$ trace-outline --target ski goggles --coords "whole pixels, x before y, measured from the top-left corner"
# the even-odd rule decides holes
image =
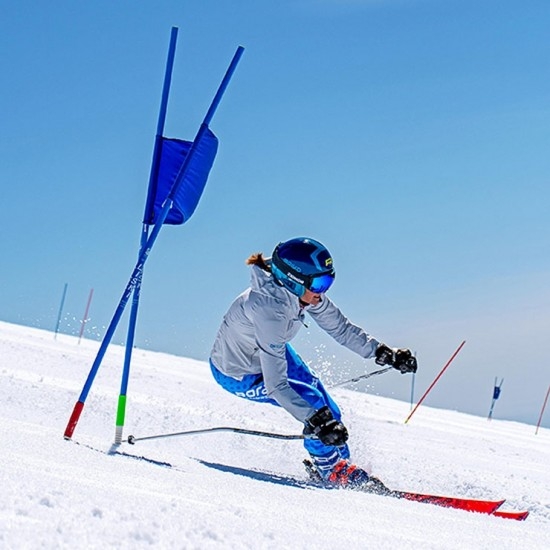
[[[322,294],[328,291],[328,290],[333,283],[335,278],[333,273],[326,273],[313,277],[309,283],[306,281],[306,288],[312,292],[316,294]]]

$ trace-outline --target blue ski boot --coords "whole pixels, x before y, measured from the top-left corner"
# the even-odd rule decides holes
[[[319,468],[316,463],[318,459],[312,456],[313,462],[308,460],[304,460],[304,464],[308,473],[313,481],[328,488],[342,488],[351,489],[380,494],[389,494],[392,492],[378,479],[371,476],[364,470],[351,463],[345,459],[339,459],[329,470],[323,462],[324,468]]]

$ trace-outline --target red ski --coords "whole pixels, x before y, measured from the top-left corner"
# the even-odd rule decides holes
[[[520,521],[524,520],[528,517],[529,513],[528,511],[515,512],[503,511],[496,511],[491,514],[497,517],[499,517],[509,519],[514,519]]]
[[[505,500],[481,500],[465,498],[431,495],[405,491],[393,490],[389,488],[381,481],[375,477],[371,477],[368,482],[355,489],[357,490],[373,494],[418,502],[426,503],[438,506],[486,514],[508,519],[525,520],[530,513],[527,511],[515,512],[501,511],[498,509],[504,504]],[[320,477],[312,462],[306,459],[303,462],[310,479],[308,480],[314,485],[326,488],[333,488],[333,486],[327,485]]]
[[[421,494],[409,492],[397,491],[392,491],[389,496],[393,496],[397,498],[402,498],[413,501],[427,503],[443,507],[452,508],[481,513],[488,514],[493,514],[506,500],[493,501],[491,500],[480,500],[464,498],[440,496]]]
[[[529,511],[513,512],[515,511],[500,511],[499,509],[506,500],[495,501],[489,500],[482,500],[454,497],[450,497],[430,495],[399,491],[391,491],[386,495],[413,501],[427,503],[439,506],[486,514],[507,519],[524,520],[528,517]]]
[[[389,496],[411,500],[415,502],[424,502],[428,504],[433,504],[447,508],[456,508],[459,510],[465,510],[469,512],[477,512],[481,514],[493,514],[504,504],[504,500],[480,500],[468,498],[450,497],[445,497],[433,495],[426,495],[419,493],[412,493],[405,491],[392,491]]]

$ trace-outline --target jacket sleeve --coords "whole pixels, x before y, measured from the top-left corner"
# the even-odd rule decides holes
[[[256,341],[259,351],[260,362],[265,385],[268,396],[273,399],[299,421],[304,422],[316,410],[294,390],[289,386],[287,372],[288,366],[286,356],[286,338],[288,319],[285,313],[272,304],[256,304],[253,310]]]
[[[367,359],[373,357],[380,342],[369,334],[364,330],[350,321],[330,299],[324,296],[321,303],[308,309],[308,312],[314,320],[319,326],[339,343],[362,357]]]

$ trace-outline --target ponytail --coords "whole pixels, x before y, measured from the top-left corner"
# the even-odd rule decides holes
[[[267,262],[262,253],[256,253],[251,255],[246,261],[246,265],[255,265],[259,267],[263,270],[267,272],[271,272],[271,266]]]

